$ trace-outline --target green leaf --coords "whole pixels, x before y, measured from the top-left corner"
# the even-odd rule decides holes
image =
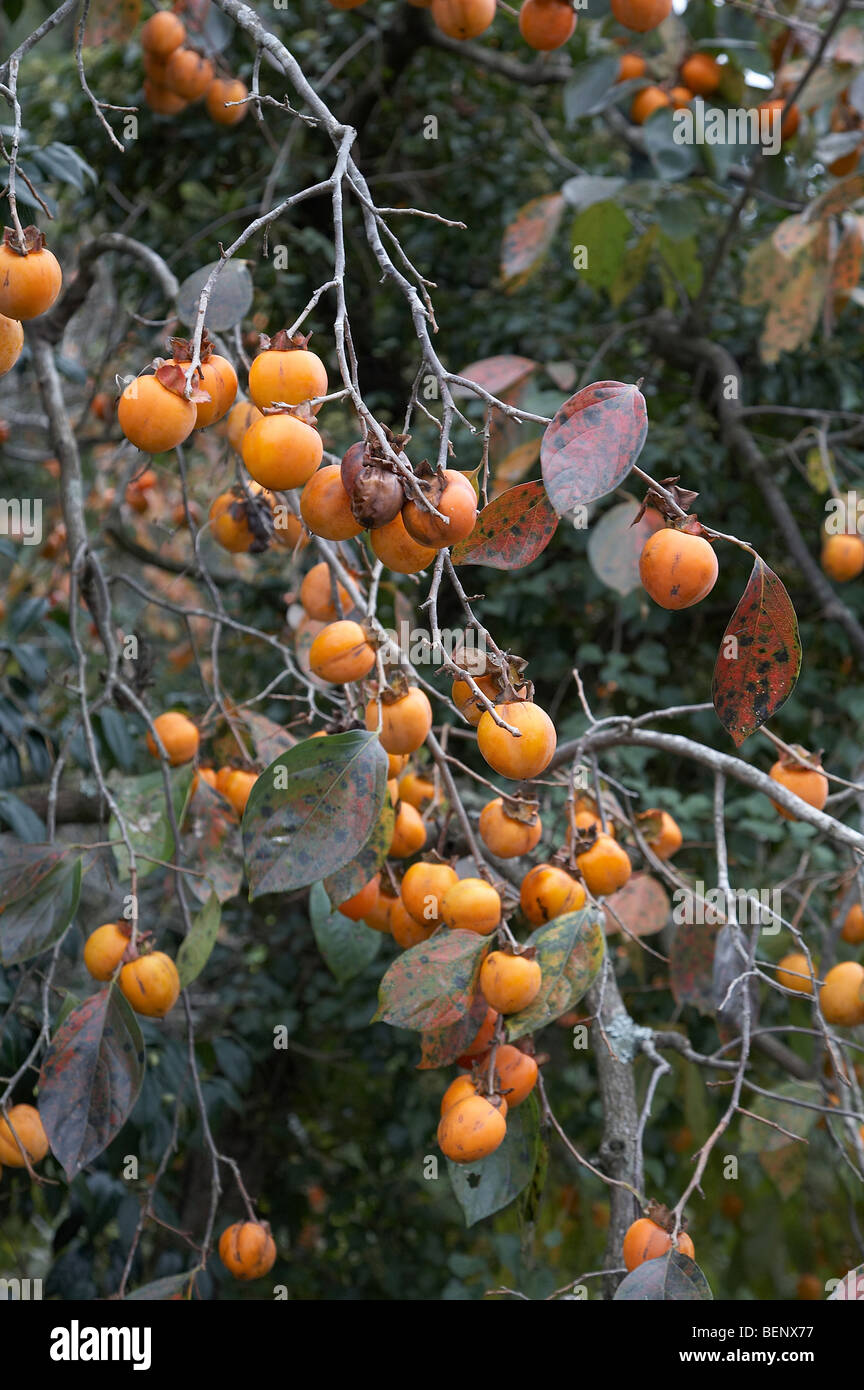
[[[321,739],[307,739],[271,763],[254,784],[242,821],[244,852],[251,897],[305,887],[336,872],[356,856],[368,840],[378,820],[387,794],[388,759],[375,733],[355,730]]]
[[[174,852],[174,837],[166,806],[163,773],[158,770],[138,777],[109,776],[108,782],[125,822],[128,835],[136,855],[139,881],[159,866],[153,860],[170,861]],[[172,769],[168,773],[176,822],[180,826],[192,783],[193,769],[191,765]],[[122,838],[119,823],[112,814],[109,823],[109,838],[114,842],[113,849],[119,879],[124,880],[130,877],[129,856]]]
[[[665,108],[656,112],[648,118],[642,128],[646,150],[659,179],[673,181],[685,178],[697,167],[698,159],[695,146],[675,141],[675,132],[681,125],[674,120],[675,113]]]
[[[82,872],[82,862],[80,858],[58,862],[36,885],[32,890],[6,905],[0,917],[0,952],[4,965],[17,964],[41,953],[61,936],[76,912],[79,900]]]
[[[579,213],[594,205],[612,200],[618,196],[626,187],[626,182],[623,178],[588,175],[580,175],[567,180],[562,187],[561,192],[567,203]]]
[[[25,842],[36,843],[44,842],[46,835],[46,828],[42,820],[31,808],[12,793],[7,791],[0,791],[0,818],[18,838]]]
[[[521,1106],[508,1112],[506,1137],[493,1153],[476,1163],[458,1164],[448,1159],[447,1168],[454,1193],[469,1227],[509,1205],[531,1182],[537,1165],[540,1148],[539,1110],[533,1093]]]
[[[610,299],[614,307],[618,307],[643,280],[646,274],[658,233],[657,226],[651,226],[629,252],[615,280],[609,290]]]
[[[172,1298],[175,1293],[187,1294],[190,1285],[199,1271],[193,1270],[178,1274],[166,1276],[138,1288],[125,1296],[124,1301],[163,1301]]]
[[[207,963],[216,940],[221,920],[221,905],[216,893],[211,893],[205,905],[195,918],[187,935],[181,943],[177,956],[176,962],[182,989],[197,978]]]
[[[697,240],[693,237],[674,239],[661,230],[657,240],[657,249],[662,261],[677,285],[681,285],[687,294],[692,298],[697,295],[702,283],[702,266],[698,255]]]
[[[344,983],[361,973],[379,952],[384,936],[361,922],[355,922],[332,909],[323,883],[315,883],[310,893],[310,916],[316,943],[326,964],[338,982]]]
[[[535,948],[537,961],[541,968],[542,980],[540,992],[528,1008],[507,1017],[506,1036],[511,1041],[537,1031],[578,1003],[600,972],[605,951],[604,915],[595,907],[586,907],[574,912],[566,913],[534,931],[526,944]]]
[[[615,1292],[614,1301],[708,1301],[714,1299],[703,1272],[692,1259],[676,1250],[671,1250],[668,1254],[645,1261],[624,1278]]]
[[[618,56],[608,55],[589,60],[574,67],[572,75],[565,85],[563,95],[563,107],[566,125],[571,125],[584,116],[594,113],[614,103],[622,93],[616,84],[619,62]]]
[[[571,227],[571,249],[575,259],[577,248],[586,247],[586,265],[578,270],[579,275],[592,288],[609,289],[615,282],[627,252],[627,242],[632,226],[627,214],[613,201],[595,203],[577,216]]]

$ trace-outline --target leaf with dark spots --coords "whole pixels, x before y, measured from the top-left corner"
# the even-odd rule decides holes
[[[388,969],[380,984],[378,1007],[373,1021],[384,1021],[396,1026],[425,1032],[442,1030],[463,1019],[470,1008],[475,994],[482,960],[490,947],[490,941],[474,931],[439,929],[430,939],[406,950]]]
[[[5,966],[19,963],[38,955],[52,945],[63,933],[77,911],[82,877],[82,859],[77,857],[57,860],[47,874],[38,877],[32,890],[7,903],[0,916],[0,955]]]
[[[670,1250],[668,1254],[646,1260],[623,1279],[614,1294],[614,1301],[712,1301],[713,1297],[710,1287],[699,1266],[688,1256],[676,1250]]]
[[[488,1007],[482,994],[478,993],[474,997],[468,1010],[462,1018],[442,1029],[424,1032],[421,1038],[421,1058],[417,1069],[431,1069],[449,1065],[458,1059],[475,1038],[486,1016]]]
[[[264,716],[249,710],[245,710],[237,713],[249,731],[255,750],[256,760],[260,763],[268,764],[273,761],[282,753],[287,751],[299,742],[297,736]]]
[[[213,950],[221,921],[221,903],[215,892],[211,892],[201,911],[193,920],[189,931],[179,947],[176,962],[182,989],[194,981],[205,967]]]
[[[143,1079],[145,1061],[143,1043],[137,1019],[116,984],[109,984],[72,1010],[51,1041],[43,1061],[39,1086],[39,1109],[51,1149],[70,1181],[102,1152],[120,1131],[134,1107]]]
[[[186,875],[188,889],[203,905],[214,892],[220,902],[228,901],[239,893],[243,874],[243,853],[240,829],[236,813],[230,803],[200,776],[182,826],[184,866],[197,872]]]
[[[535,948],[537,961],[541,968],[542,981],[539,993],[527,1008],[508,1016],[506,1026],[507,1040],[520,1038],[541,1028],[573,1007],[583,996],[599,973],[605,952],[605,938],[602,915],[595,907],[586,907],[578,911],[566,913],[534,931],[526,944]]]
[[[541,449],[541,467],[547,492],[554,508],[560,516],[604,496],[619,486],[640,454],[647,434],[647,412],[644,397],[635,385],[605,380],[583,388],[565,402],[545,431]]]
[[[515,355],[500,355],[472,362],[461,370],[458,375],[477,384],[490,394],[500,399],[503,394],[526,380],[539,364],[534,360]],[[453,397],[468,397],[472,395],[470,389],[457,383],[453,387]]]
[[[506,290],[510,293],[525,283],[539,268],[560,225],[566,205],[565,198],[559,193],[541,195],[531,200],[521,208],[504,233],[501,252],[501,274]]]
[[[713,976],[714,951],[719,922],[701,922],[697,920],[677,925],[670,948],[670,988],[678,1006],[689,1004],[705,1015],[713,1015],[715,1007]],[[687,900],[695,909],[699,905],[691,894]],[[704,915],[710,917],[710,909],[706,907]]]
[[[478,564],[501,570],[514,570],[528,565],[546,548],[558,525],[558,518],[550,503],[542,481],[533,481],[512,488],[497,497],[479,513],[472,534],[452,548],[452,558],[455,564]]]
[[[367,841],[351,861],[326,878],[324,887],[333,906],[337,907],[359,892],[374,876],[386,859],[392,839],[395,820],[395,811],[389,796]]]
[[[775,714],[793,691],[800,671],[802,655],[796,614],[788,594],[780,579],[757,556],[745,591],[727,626],[715,665],[712,691],[714,706],[719,719],[738,746]]]
[[[469,1227],[509,1205],[532,1182],[542,1147],[539,1126],[539,1109],[536,1098],[532,1093],[523,1104],[508,1113],[506,1134],[500,1146],[485,1158],[474,1163],[458,1164],[448,1159],[447,1168],[454,1193]]]
[[[271,763],[254,784],[243,818],[243,842],[251,897],[293,891],[335,873],[355,857],[364,846],[378,821],[386,796],[388,759],[375,733],[355,730],[321,739],[307,739]]]
[[[19,843],[0,853],[0,910],[4,910],[11,902],[34,891],[40,882],[54,870],[68,852],[62,847],[45,843]]]

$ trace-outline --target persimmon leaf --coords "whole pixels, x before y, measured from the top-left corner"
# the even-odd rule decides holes
[[[641,452],[647,432],[647,412],[644,397],[635,385],[614,381],[603,381],[584,387],[565,402],[547,428],[541,445],[541,466],[547,493],[557,513],[562,516],[611,492],[627,475]]]
[[[802,654],[796,614],[786,589],[777,575],[757,556],[746,589],[726,628],[714,669],[712,696],[717,716],[738,746],[775,714],[795,688],[801,665]]]
[[[519,485],[504,492],[480,511],[471,535],[453,547],[452,558],[455,564],[481,564],[493,569],[512,570],[527,566],[545,549],[557,529],[558,518],[550,503],[543,483],[538,480]]]

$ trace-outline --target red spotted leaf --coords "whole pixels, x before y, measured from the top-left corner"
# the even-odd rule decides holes
[[[538,480],[519,485],[500,495],[481,511],[470,536],[453,547],[452,558],[455,564],[481,564],[494,569],[513,570],[527,566],[545,549],[557,528],[558,518],[549,502],[543,483]]]
[[[41,881],[55,869],[68,851],[62,847],[45,843],[16,843],[0,853],[0,911],[19,898],[32,893]]]
[[[639,503],[626,501],[617,504],[590,526],[587,548],[588,560],[596,576],[606,585],[623,596],[640,587],[639,558],[646,541],[654,532],[665,524],[659,513],[649,508],[638,522],[633,523],[639,509]]]
[[[394,808],[388,797],[368,839],[355,858],[325,879],[324,886],[331,904],[336,908],[359,892],[374,876],[386,858],[392,841],[395,818]]]
[[[525,381],[538,366],[537,361],[516,355],[499,355],[470,363],[460,371],[459,375],[477,384],[490,394],[500,399],[504,394]],[[453,388],[454,397],[471,396],[470,388],[456,383]]]
[[[737,746],[772,717],[793,691],[799,675],[802,654],[796,615],[788,594],[780,579],[757,557],[746,589],[726,629],[715,666],[712,691],[716,713]]]
[[[559,227],[567,203],[559,192],[540,196],[531,200],[520,209],[515,219],[507,228],[503,237],[501,255],[501,273],[506,289],[512,291],[522,285],[538,270]]]
[[[99,48],[110,43],[119,44],[127,42],[140,22],[142,9],[141,0],[92,0],[87,12],[84,43],[87,48]]]
[[[625,478],[641,452],[647,432],[647,412],[644,398],[636,386],[614,381],[603,381],[585,387],[567,400],[546,429],[541,446],[541,469],[549,498],[560,516],[613,491]]]
[[[624,887],[605,900],[604,907],[607,934],[611,934],[624,928],[631,936],[642,937],[661,931],[670,920],[671,905],[668,893],[660,882],[648,874],[641,873],[633,875]]]
[[[136,1102],[143,1078],[145,1060],[143,1042],[136,1017],[116,984],[109,984],[72,1010],[54,1036],[43,1061],[39,1087],[39,1110],[51,1149],[70,1181],[105,1149],[123,1127]]]
[[[713,1015],[716,1009],[713,974],[715,942],[719,929],[719,924],[710,920],[710,909],[706,906],[704,914],[708,921],[686,921],[677,926],[670,948],[670,988],[678,1006],[691,1005],[704,1015]],[[689,902],[695,914],[701,904],[689,895]]]
[[[462,1055],[477,1035],[486,1015],[488,1006],[481,993],[474,996],[470,1007],[462,1018],[442,1029],[424,1032],[421,1038],[421,1058],[417,1069],[432,1069],[452,1064]]]
[[[471,1008],[483,959],[490,945],[488,939],[474,932],[457,929],[437,932],[432,938],[407,950],[389,967],[380,984],[378,1008],[373,1021],[384,1021],[396,1026],[423,1032],[440,1031],[463,1020]]]
[[[831,287],[832,294],[846,296],[857,286],[861,278],[863,241],[862,243],[862,228],[864,228],[864,219],[858,219],[845,229],[841,237],[832,268]]]
[[[252,899],[266,893],[293,891],[333,874],[356,856],[371,836],[385,802],[388,762],[376,734],[355,730],[325,738],[305,740],[270,764],[255,782],[244,814],[242,828],[246,866]]]

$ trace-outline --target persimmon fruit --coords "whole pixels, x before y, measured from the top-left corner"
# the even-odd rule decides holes
[[[121,969],[119,979],[121,991],[133,1009],[142,1016],[162,1018],[171,1010],[179,997],[180,989],[180,978],[174,961],[164,952],[153,951],[126,964]]]
[[[421,747],[430,731],[432,724],[432,707],[424,691],[416,686],[410,686],[405,693],[395,700],[373,697],[367,704],[365,714],[366,729],[370,731],[377,731],[381,744],[388,753],[399,754],[411,754]]]
[[[312,533],[324,539],[335,541],[348,540],[359,534],[362,528],[355,519],[351,507],[351,500],[343,485],[339,464],[329,464],[318,468],[306,483],[300,498],[300,511],[304,522]],[[310,426],[303,426],[315,433]]]
[[[672,1247],[672,1235],[649,1218],[643,1217],[631,1224],[625,1235],[622,1248],[623,1258],[626,1267],[630,1272],[647,1260],[665,1255]],[[695,1260],[695,1250],[692,1239],[686,1232],[680,1231],[677,1240],[677,1250]]]
[[[443,1094],[440,1105],[440,1116],[444,1115],[451,1107],[460,1101],[477,1094],[477,1083],[469,1076],[459,1076],[452,1081]]]
[[[580,882],[562,868],[545,862],[533,867],[524,877],[520,886],[520,906],[524,914],[532,925],[540,926],[563,914],[581,909],[587,900],[585,890]]]
[[[797,132],[800,124],[800,112],[798,106],[793,104],[786,113],[781,122],[781,140],[785,141],[793,138]],[[785,105],[785,99],[781,97],[766,100],[759,104],[758,111],[782,112]]]
[[[174,49],[167,61],[165,69],[165,85],[188,102],[196,102],[204,95],[214,78],[213,63],[203,55],[189,48],[181,46]]]
[[[235,402],[227,415],[227,434],[232,447],[240,454],[243,437],[254,422],[265,417],[252,402],[246,401]]]
[[[405,802],[401,802],[398,807],[389,852],[390,857],[399,859],[410,858],[424,847],[427,836],[426,826],[416,808]]]
[[[845,583],[857,578],[864,570],[864,540],[859,534],[835,534],[824,537],[820,560],[822,571],[837,583]]]
[[[224,783],[222,793],[242,818],[252,789],[258,779],[258,773],[239,769],[232,771]]]
[[[248,96],[248,89],[240,79],[226,79],[214,78],[206,89],[205,98],[205,107],[210,118],[219,125],[231,127],[240,123],[247,114],[249,103],[245,100]],[[229,105],[226,103],[243,103]]]
[[[400,890],[403,903],[414,920],[424,926],[435,928],[443,922],[442,903],[445,895],[459,880],[456,872],[449,864],[419,861],[409,867],[403,877]]]
[[[249,373],[249,396],[261,410],[278,404],[296,406],[327,393],[328,381],[326,369],[319,356],[304,346],[283,348],[266,348],[253,359]]]
[[[859,903],[854,903],[847,912],[841,932],[842,939],[851,944],[861,944],[864,940],[864,911]]]
[[[227,1270],[237,1279],[245,1282],[261,1278],[269,1272],[275,1262],[277,1250],[268,1224],[255,1221],[246,1221],[233,1224],[224,1230],[219,1239],[218,1248],[220,1259]]]
[[[510,701],[496,706],[498,717],[520,732],[518,738],[498,724],[490,711],[484,710],[478,725],[478,747],[486,762],[499,774],[514,780],[530,779],[539,775],[548,767],[557,746],[557,735],[553,722],[542,708],[530,701]]]
[[[625,52],[620,56],[618,69],[617,82],[640,78],[645,75],[647,66],[645,59],[641,54]]]
[[[199,371],[200,387],[209,395],[209,400],[202,400],[195,403],[196,413],[196,428],[204,428],[222,419],[233,405],[238,387],[238,379],[233,365],[224,357],[218,354],[213,353],[201,364]],[[185,373],[191,362],[181,360],[174,359]]]
[[[113,922],[100,925],[88,936],[83,953],[84,964],[90,975],[96,980],[102,982],[111,979],[130,943],[131,929],[123,924]]]
[[[123,433],[130,442],[143,452],[154,454],[167,451],[182,444],[196,426],[197,410],[195,403],[167,387],[155,375],[138,376],[126,386],[120,397],[117,413],[118,422]]]
[[[146,103],[155,114],[168,115],[177,115],[187,108],[190,102],[171,89],[158,83],[150,78],[146,78],[143,83],[143,92]]]
[[[286,411],[264,416],[252,424],[243,437],[241,451],[244,464],[251,477],[266,488],[284,491],[304,486],[318,469],[323,456],[323,444],[316,428]]]
[[[484,880],[477,877],[469,877],[459,880],[446,891],[441,901],[441,915],[448,928],[473,931],[481,935],[489,935],[500,924],[502,908],[501,899],[496,889]]]
[[[808,995],[813,995],[813,977],[806,955],[802,953],[792,952],[783,957],[776,966],[776,976],[778,983],[791,990]]]
[[[816,810],[822,810],[826,804],[829,788],[828,779],[822,771],[796,764],[788,759],[777,759],[769,771],[770,777]],[[783,819],[797,820],[795,814],[772,801],[772,804]]]
[[[0,314],[0,377],[8,373],[18,360],[23,349],[24,339],[23,326],[19,320]]]
[[[854,961],[845,961],[836,965],[827,972],[819,997],[823,1016],[829,1024],[852,1027],[864,1024],[864,966]]]
[[[433,19],[438,29],[448,37],[459,40],[465,40],[477,37],[488,29],[494,20],[496,8],[496,0],[432,0],[431,10]]]
[[[496,1108],[487,1098],[476,1095],[467,1097],[449,1108],[440,1119],[438,1130],[438,1144],[445,1156],[457,1163],[476,1162],[492,1153],[500,1146],[506,1134],[506,1121],[500,1107]]]
[[[615,19],[625,27],[636,32],[644,33],[657,28],[669,15],[672,9],[672,0],[611,0],[611,11]]]
[[[493,1040],[499,1016],[497,1012],[489,1007],[476,1034],[456,1063],[461,1066],[466,1065],[470,1067],[476,1059],[482,1057],[488,1050]]]
[[[674,855],[680,848],[683,842],[682,833],[677,823],[669,813],[661,809],[651,808],[640,814],[638,820],[644,819],[649,823],[644,832],[646,842],[658,858],[665,861]]]
[[[422,545],[409,535],[400,512],[388,523],[369,532],[370,541],[374,554],[387,567],[397,573],[404,574],[415,574],[427,568],[435,559],[437,552],[434,548]]]
[[[508,803],[502,798],[496,798],[486,804],[479,815],[478,828],[481,839],[490,851],[499,858],[506,859],[519,857],[529,853],[537,846],[542,834],[542,821],[536,813],[533,823],[522,820],[508,813]]]
[[[210,504],[209,515],[211,534],[218,545],[230,553],[243,553],[266,547],[260,530],[253,522],[251,512],[257,504],[253,503],[237,488],[220,494]],[[257,492],[263,504],[273,510],[269,495],[264,493],[257,484],[253,484],[251,490]]]
[[[0,247],[0,314],[15,320],[30,320],[44,314],[57,299],[62,285],[62,271],[56,257],[45,245],[41,233],[28,227],[25,231],[25,244],[33,247],[24,256],[14,249],[13,241],[8,228]]]
[[[314,638],[309,653],[310,668],[313,674],[331,684],[346,683],[363,679],[375,665],[375,651],[361,625],[353,620],[342,619],[328,625]]]
[[[459,471],[447,469],[443,473],[443,485],[439,495],[435,479],[430,487],[430,498],[442,516],[425,509],[413,498],[406,499],[401,513],[405,528],[411,538],[420,545],[437,550],[454,544],[470,535],[475,525],[477,513],[477,497],[470,482]]]
[[[31,1164],[39,1163],[47,1155],[49,1148],[48,1140],[37,1107],[24,1103],[12,1105],[6,1114],[0,1115],[0,1163],[15,1168],[26,1167],[26,1162],[16,1138],[26,1152]]]
[[[576,855],[576,862],[588,890],[595,897],[611,895],[627,883],[632,873],[631,862],[625,850],[610,835],[600,834],[590,848]]]
[[[150,53],[164,58],[183,44],[186,36],[185,26],[180,18],[170,10],[160,10],[153,14],[143,25],[140,35],[141,48]]]
[[[716,59],[706,53],[696,52],[685,60],[680,69],[681,82],[694,94],[705,97],[714,93],[718,88],[722,79],[723,69]]]
[[[665,527],[650,536],[642,549],[639,562],[640,579],[647,593],[661,607],[672,610],[682,610],[703,600],[714,586],[718,575],[718,562],[713,548],[704,537],[692,535],[673,527]]]
[[[331,571],[326,561],[322,561],[312,566],[303,579],[299,593],[300,602],[308,616],[319,621],[330,622],[338,620],[341,616],[337,609],[334,599],[334,580],[331,580]],[[335,581],[335,587],[343,614],[349,614],[354,605],[347,591],[339,581]]]
[[[497,1088],[506,1100],[510,1111],[523,1103],[535,1086],[539,1073],[538,1065],[534,1057],[527,1054],[511,1044],[503,1044],[497,1047],[495,1054],[495,1079]]]
[[[478,986],[490,1007],[505,1015],[519,1012],[529,1006],[539,993],[542,982],[541,967],[537,961],[501,950],[489,952],[481,967]]]
[[[169,711],[157,716],[153,721],[156,732],[161,740],[172,766],[181,765],[192,760],[197,753],[200,740],[199,730],[195,724],[179,711]],[[149,730],[146,737],[148,750],[155,756],[160,756],[158,747]]]
[[[550,51],[562,46],[571,38],[576,26],[576,16],[571,5],[564,0],[523,0],[519,13],[518,27],[523,38],[530,47],[539,51]]]
[[[413,771],[405,772],[399,780],[399,793],[402,800],[406,801],[417,809],[422,810],[425,804],[433,800],[436,794],[434,782]]]

